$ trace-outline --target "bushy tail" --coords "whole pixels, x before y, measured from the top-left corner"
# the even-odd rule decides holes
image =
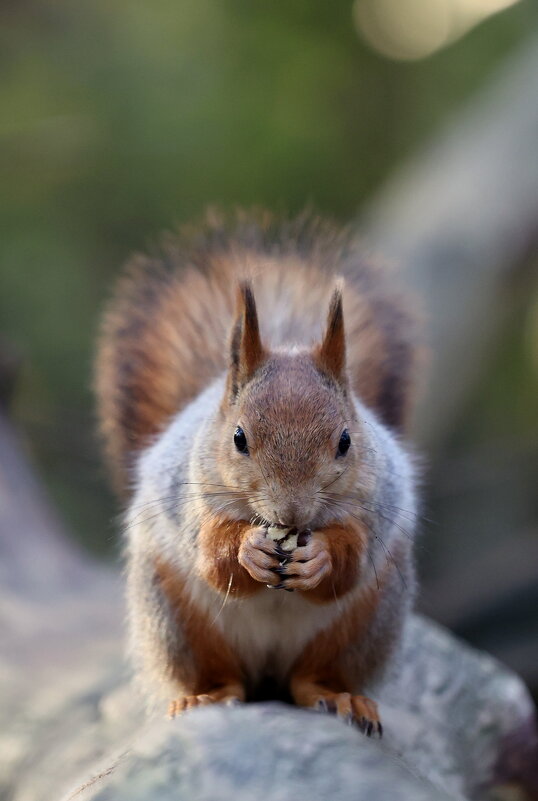
[[[336,274],[345,278],[344,310],[348,367],[355,392],[391,427],[402,428],[409,413],[417,356],[413,317],[405,304],[387,288],[384,272],[366,262],[352,234],[307,213],[291,221],[278,221],[265,212],[236,212],[231,220],[211,211],[202,226],[184,229],[166,238],[155,256],[137,256],[127,265],[104,315],[97,353],[95,380],[100,427],[116,487],[124,493],[129,487],[129,469],[138,451],[149,443],[173,416],[228,367],[228,340],[233,321],[237,282],[246,277],[253,282],[263,338],[273,346],[289,342],[311,345],[320,335]]]

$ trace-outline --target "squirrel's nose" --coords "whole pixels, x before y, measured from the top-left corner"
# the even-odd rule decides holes
[[[302,511],[297,504],[292,502],[287,504],[279,509],[277,514],[278,522],[280,525],[288,527],[303,527],[308,521],[307,517],[310,517]]]
[[[296,505],[292,503],[288,503],[275,510],[278,521],[279,524],[283,526],[294,526],[297,524],[295,522],[297,510]]]

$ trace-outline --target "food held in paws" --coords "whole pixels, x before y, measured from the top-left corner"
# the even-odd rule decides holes
[[[302,547],[307,544],[311,534],[311,530],[307,529],[300,531],[295,527],[270,526],[267,530],[267,536],[271,539],[276,542],[280,549],[290,554],[296,547]]]

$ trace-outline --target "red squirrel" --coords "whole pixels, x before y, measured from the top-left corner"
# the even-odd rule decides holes
[[[351,232],[308,215],[280,223],[264,212],[237,214],[230,222],[211,212],[202,225],[168,237],[157,255],[135,257],[125,271],[104,317],[97,358],[96,383],[100,424],[116,485],[127,499],[126,532],[127,598],[130,651],[137,677],[148,697],[167,699],[171,715],[209,703],[237,703],[252,699],[267,679],[300,706],[334,713],[370,735],[382,732],[376,703],[366,694],[393,660],[415,587],[412,547],[416,500],[413,462],[401,440],[412,403],[418,352],[413,315],[388,283],[384,271],[368,262]],[[293,527],[308,534],[286,556],[267,530]]]

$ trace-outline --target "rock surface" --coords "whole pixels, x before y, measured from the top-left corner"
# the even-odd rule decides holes
[[[331,718],[298,710],[288,709],[279,704],[256,704],[239,709],[207,708],[192,712],[182,720],[164,725],[160,722],[148,727],[126,755],[121,758],[111,773],[98,779],[70,798],[99,801],[146,801],[153,798],[162,801],[213,801],[217,799],[285,801],[293,799],[354,801],[361,798],[377,799],[413,799],[417,801],[442,801],[460,797],[445,791],[413,773],[390,747],[364,738],[361,734]]]
[[[537,750],[532,705],[522,682],[488,657],[463,646],[436,625],[416,617],[411,619],[406,635],[403,666],[398,677],[389,680],[378,695],[386,734],[382,741],[369,740],[355,730],[330,717],[277,704],[252,704],[234,708],[214,707],[195,710],[173,721],[160,717],[146,722],[120,668],[118,640],[84,655],[85,667],[78,661],[63,665],[55,680],[49,671],[25,696],[23,710],[11,709],[13,723],[1,722],[0,751],[11,763],[11,780],[5,785],[10,801],[54,801],[72,799],[103,801],[205,801],[262,798],[272,801],[298,799],[401,799],[498,798],[499,785],[526,783],[530,792]]]
[[[202,801],[262,798],[272,801],[298,799],[408,799],[489,798],[491,786],[515,782],[522,776],[516,758],[530,766],[537,751],[532,739],[533,708],[523,684],[488,657],[463,646],[438,627],[417,617],[411,619],[406,633],[402,670],[380,690],[379,700],[386,733],[382,741],[372,741],[337,720],[318,714],[275,704],[255,704],[234,708],[211,707],[194,711],[175,721],[155,720],[141,726],[137,733],[116,744],[117,755],[101,763],[94,772],[99,778],[85,781],[65,798],[105,801],[146,801],[150,799]],[[129,696],[123,690],[108,707],[108,719],[128,718]],[[517,742],[517,753],[510,758],[506,743]],[[526,758],[519,734],[526,733]]]

